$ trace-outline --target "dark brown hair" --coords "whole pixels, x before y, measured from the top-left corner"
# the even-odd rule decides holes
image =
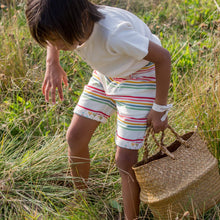
[[[86,25],[90,22],[96,22],[103,18],[103,16],[98,10],[98,6],[93,4],[87,0],[27,0],[26,15],[28,25],[32,36],[40,45],[45,46],[48,44],[47,41],[51,40],[51,35],[54,35],[65,41],[70,44],[73,44],[73,41],[79,41],[84,38],[87,33],[86,30]]]

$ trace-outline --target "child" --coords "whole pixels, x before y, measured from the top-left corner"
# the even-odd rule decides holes
[[[49,95],[51,91],[52,102],[55,103],[56,87],[61,100],[63,100],[62,81],[67,85],[67,78],[66,74],[59,64],[59,50],[74,50],[94,69],[93,74],[88,84],[85,88],[74,111],[72,121],[67,132],[68,152],[71,173],[74,178],[75,186],[79,189],[84,189],[89,175],[90,163],[88,145],[93,134],[100,122],[105,122],[116,110],[117,114],[116,150],[116,163],[121,176],[124,211],[126,219],[134,219],[138,217],[139,209],[139,188],[132,167],[137,161],[138,151],[143,144],[146,127],[152,125],[156,133],[164,130],[167,126],[167,113],[168,109],[167,100],[170,80],[171,60],[169,52],[161,46],[160,41],[149,29],[146,24],[130,12],[112,7],[95,5],[86,0],[28,0],[26,12],[27,21],[33,38],[41,45],[47,48],[47,65],[45,78],[43,84],[43,92],[46,101],[49,101]]]

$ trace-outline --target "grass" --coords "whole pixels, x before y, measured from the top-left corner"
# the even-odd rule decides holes
[[[24,1],[3,1],[0,10],[0,131],[0,219],[112,219],[122,212],[122,201],[120,187],[120,178],[114,162],[115,147],[114,142],[115,117],[99,127],[90,143],[91,169],[89,195],[88,201],[82,200],[77,207],[67,208],[76,194],[69,172],[67,160],[67,145],[65,139],[65,133],[71,120],[73,109],[84,86],[89,79],[91,68],[74,53],[62,52],[60,58],[61,64],[68,75],[70,89],[64,90],[65,102],[58,102],[55,106],[45,103],[41,90],[41,85],[45,70],[45,51],[38,46],[31,38],[27,28],[24,13]],[[163,46],[171,52],[172,58],[172,76],[169,100],[175,105],[169,115],[171,124],[181,135],[196,128],[206,140],[212,153],[220,161],[220,71],[220,46],[219,42],[220,32],[220,21],[219,12],[214,1],[203,0],[199,1],[185,0],[186,1],[172,0],[161,1],[127,0],[101,0],[96,3],[113,5],[131,10],[147,23],[153,32],[161,38]],[[220,219],[219,205],[203,215],[203,220]],[[144,204],[142,204],[140,219],[151,219],[152,215]],[[167,142],[171,141],[168,133]]]

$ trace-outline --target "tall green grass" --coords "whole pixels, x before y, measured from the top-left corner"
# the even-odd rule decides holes
[[[114,162],[115,148],[114,144],[115,116],[106,123],[98,128],[90,144],[91,170],[87,200],[82,199],[76,207],[71,204],[76,192],[68,169],[67,156],[67,145],[65,139],[65,133],[71,120],[73,109],[84,86],[89,79],[91,70],[82,59],[73,53],[62,52],[60,57],[61,63],[68,75],[70,87],[64,91],[65,101],[52,105],[45,103],[41,90],[41,85],[45,70],[45,51],[33,42],[27,28],[24,13],[25,1],[1,1],[0,18],[0,155],[0,219],[113,219],[122,213],[122,200],[120,188],[120,178]],[[161,38],[163,46],[171,52],[172,58],[172,75],[169,101],[175,104],[169,116],[171,125],[181,134],[196,129],[208,143],[212,153],[220,160],[220,67],[220,46],[219,42],[220,32],[220,18],[214,1],[203,0],[199,1],[185,0],[186,1],[172,0],[161,1],[127,0],[97,0],[96,3],[112,5],[124,8],[133,12],[149,25],[152,31]],[[220,219],[219,206],[204,214],[203,219]],[[142,203],[140,219],[151,219],[152,215],[146,206]],[[165,142],[170,143],[172,139],[169,133]],[[153,145],[152,152],[156,149]]]

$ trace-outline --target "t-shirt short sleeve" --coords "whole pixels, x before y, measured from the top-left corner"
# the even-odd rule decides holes
[[[121,22],[117,27],[112,33],[109,37],[107,44],[108,49],[113,53],[114,53],[131,56],[138,60],[142,60],[148,53],[149,39],[148,37],[142,35],[136,31],[135,30],[133,26],[128,22]]]

